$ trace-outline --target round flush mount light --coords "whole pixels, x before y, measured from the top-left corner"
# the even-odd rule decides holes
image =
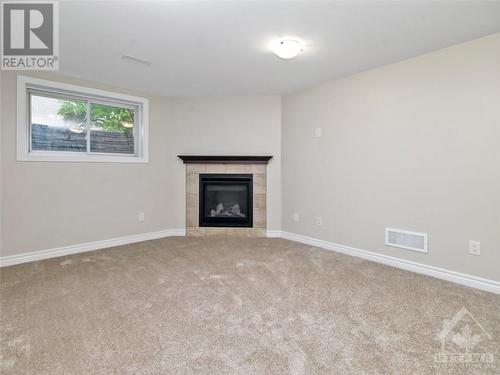
[[[296,39],[288,38],[283,39],[279,39],[275,40],[271,43],[271,49],[274,54],[283,59],[291,59],[297,56],[301,52],[303,51],[303,44],[300,40]]]

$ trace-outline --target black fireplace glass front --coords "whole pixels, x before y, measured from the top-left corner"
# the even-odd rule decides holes
[[[200,192],[199,225],[201,227],[253,227],[253,212],[252,191],[253,179],[251,174],[200,174]]]

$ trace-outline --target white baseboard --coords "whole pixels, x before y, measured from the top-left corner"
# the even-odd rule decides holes
[[[406,270],[434,277],[463,285],[498,294],[500,294],[500,282],[453,271],[448,270],[419,263],[376,253],[330,242],[287,232],[281,232],[281,237],[290,240],[322,248],[384,264]]]
[[[270,238],[278,238],[282,237],[282,232],[278,230],[267,230],[267,237]]]
[[[10,256],[0,257],[0,267],[2,267],[39,260],[79,253],[117,246],[150,240],[173,236],[185,236],[185,229],[170,229],[161,231],[139,234],[120,237],[112,239],[98,241],[79,244],[39,251],[37,251]]]
[[[268,238],[282,238],[361,258],[418,273],[434,277],[467,286],[498,294],[500,294],[500,282],[444,269],[368,251],[317,239],[292,233],[275,230],[270,230],[266,232]],[[116,246],[173,236],[185,236],[185,229],[170,229],[168,230],[139,234],[92,242],[27,253],[16,255],[0,257],[0,267],[2,267],[39,260],[96,250]]]

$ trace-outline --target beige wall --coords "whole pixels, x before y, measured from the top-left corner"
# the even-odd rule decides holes
[[[3,187],[4,181],[2,177],[2,158],[3,160],[2,153],[3,147],[2,138],[3,134],[2,130],[3,126],[3,99],[2,101],[3,93],[2,89],[3,85],[3,74],[0,70],[0,256],[2,253],[2,248],[3,228],[2,224],[3,216]]]
[[[1,255],[5,256],[135,234],[185,227],[184,164],[175,156],[179,153],[268,153],[276,156],[269,170],[270,207],[268,220],[270,229],[280,229],[280,133],[281,119],[280,98],[275,96],[180,100],[145,94],[48,74],[36,74],[41,78],[50,79],[149,97],[150,122],[149,163],[142,164],[108,163],[30,162],[15,161],[16,139],[16,73],[3,71],[1,75],[1,193]],[[138,212],[145,212],[146,221],[137,222]]]
[[[199,154],[274,155],[268,166],[267,179],[268,188],[267,203],[267,220],[268,230],[281,230],[281,98],[277,96],[240,96],[242,97],[220,98],[173,99],[170,112],[171,118],[169,136],[167,143],[168,149],[167,168],[172,171],[172,190],[170,198],[176,206],[176,211],[183,211],[185,207],[184,199],[185,189],[185,168],[175,156],[181,154]],[[173,225],[177,227],[184,227],[185,219],[184,213],[175,215]]]
[[[278,96],[175,99],[120,90],[129,94],[147,96],[150,101],[150,162],[146,164],[15,162],[15,122],[16,76],[14,72],[0,72],[1,242],[2,256],[167,229],[184,228],[184,166],[175,155],[183,153],[271,154],[275,156],[268,169],[268,230],[283,229],[287,231],[478,276],[500,280],[500,74],[500,33],[399,63],[365,72],[283,97],[283,104]],[[393,227],[429,233],[429,255],[384,246],[384,227]],[[45,74],[36,74],[40,77],[112,90],[109,86]],[[480,240],[482,256],[477,257],[468,254],[468,239]],[[138,211],[146,212],[146,222],[137,222]],[[324,226],[314,226],[314,218],[322,215]],[[323,137],[315,139],[313,130],[322,127]],[[300,223],[292,222],[292,211],[300,213]],[[281,147],[284,157],[281,169]]]
[[[283,167],[283,230],[320,239],[495,280],[500,280],[500,33],[409,60],[358,74],[284,97],[282,117]],[[384,227],[392,227],[429,233],[429,254],[424,254],[384,246]],[[468,255],[469,239],[481,241],[481,256]],[[324,226],[316,226],[313,219],[317,215],[323,216]],[[314,129],[320,127],[324,130],[322,138],[314,138]],[[292,211],[300,213],[300,222],[292,221]]]

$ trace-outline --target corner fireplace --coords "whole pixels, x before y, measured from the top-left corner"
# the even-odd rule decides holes
[[[199,174],[199,227],[253,227],[253,174]]]

